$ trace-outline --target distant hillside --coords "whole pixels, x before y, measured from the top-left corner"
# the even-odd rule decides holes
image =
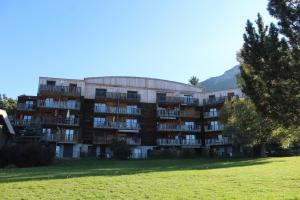
[[[201,86],[205,88],[207,92],[211,92],[229,89],[233,89],[237,88],[236,74],[240,73],[239,68],[239,66],[238,65],[224,72],[224,74],[219,76],[210,78],[202,82],[201,81]]]

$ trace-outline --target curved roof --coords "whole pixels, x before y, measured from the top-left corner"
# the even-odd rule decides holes
[[[137,87],[142,88],[149,88],[162,89],[179,90],[177,89],[196,92],[202,92],[202,89],[199,88],[191,85],[179,82],[161,79],[144,77],[119,76],[105,76],[101,77],[88,77],[83,80],[87,83],[102,84],[104,85],[121,86]]]

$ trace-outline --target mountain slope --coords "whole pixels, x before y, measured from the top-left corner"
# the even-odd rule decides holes
[[[224,74],[219,76],[210,78],[202,82],[201,81],[201,86],[205,88],[207,92],[211,92],[229,89],[233,89],[237,88],[236,74],[239,74],[240,72],[239,67],[238,65],[224,72]]]

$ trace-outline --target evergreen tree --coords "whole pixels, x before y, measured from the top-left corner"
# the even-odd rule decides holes
[[[196,76],[192,76],[189,80],[189,83],[194,86],[197,86],[199,84],[199,80]]]
[[[269,27],[264,25],[262,17],[258,14],[258,18],[256,22],[256,28],[248,19],[244,39],[244,44],[239,56],[241,75],[240,85],[243,92],[250,97],[263,118],[275,121],[286,127],[293,125],[300,125],[300,75],[299,77],[300,64],[294,57],[293,49],[285,37],[279,37],[280,30],[272,22]]]

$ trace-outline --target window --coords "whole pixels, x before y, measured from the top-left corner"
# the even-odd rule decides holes
[[[106,104],[100,103],[95,103],[94,106],[94,110],[100,112],[105,112],[106,110]]]
[[[136,127],[137,125],[137,119],[126,119],[126,126],[129,127]]]
[[[72,108],[75,109],[76,107],[76,100],[68,100],[67,102],[67,106],[68,108]]]
[[[55,86],[56,85],[56,81],[48,81],[45,83],[49,86]]]
[[[65,132],[65,140],[68,141],[73,141],[74,134],[74,130],[72,129],[66,129]]]
[[[210,108],[209,116],[212,117],[218,116],[217,115],[217,109],[215,108]]]
[[[192,103],[192,100],[194,98],[190,95],[184,95],[184,103]]]
[[[94,126],[95,128],[105,124],[106,123],[106,119],[104,118],[99,117],[95,117],[94,120]]]
[[[137,105],[127,105],[126,109],[127,111],[127,113],[132,113],[130,114],[135,113],[137,112]]]
[[[48,107],[54,107],[54,105],[53,98],[46,98],[45,101],[45,106]]]
[[[27,100],[25,103],[25,108],[28,109],[32,109],[33,107],[33,101]]]
[[[156,97],[157,99],[157,101],[164,101],[162,102],[166,101],[166,93],[157,93]]]
[[[30,122],[32,120],[32,116],[30,115],[24,115],[23,120],[26,121]]]
[[[127,98],[132,99],[137,99],[138,98],[138,94],[137,91],[127,91]]]
[[[218,130],[218,121],[211,121],[211,129],[214,130]]]
[[[188,121],[184,123],[186,124],[184,125],[191,127],[193,127],[195,124],[195,122]]]
[[[49,128],[43,128],[42,131],[42,133],[47,135],[51,135],[51,129]]]
[[[106,97],[107,90],[105,89],[100,89],[96,88],[95,95],[95,96],[102,97]]]

